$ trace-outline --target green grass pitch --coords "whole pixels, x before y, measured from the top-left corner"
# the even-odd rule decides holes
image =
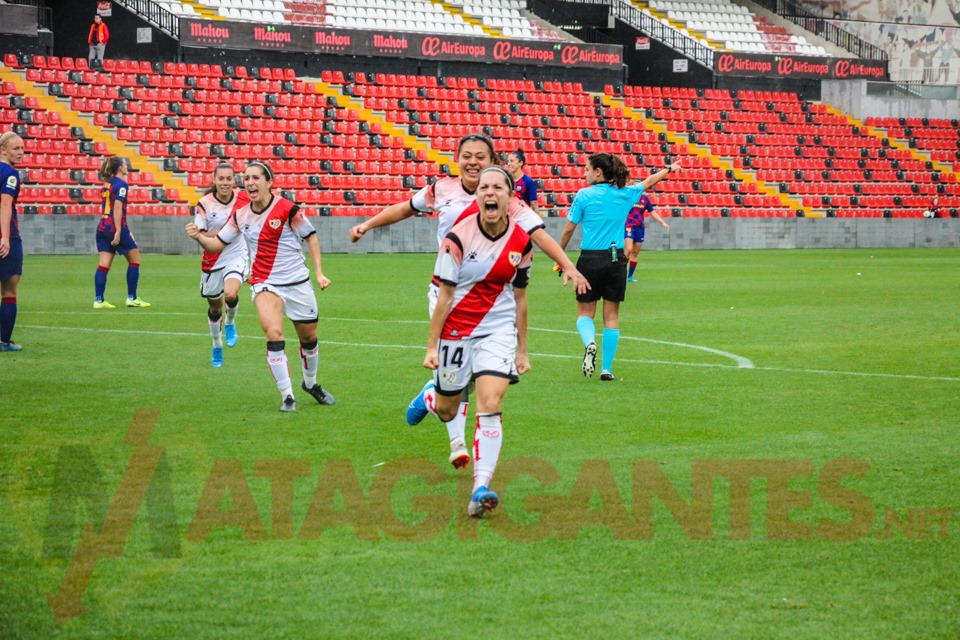
[[[338,398],[336,407],[321,407],[300,391],[295,334],[287,324],[287,347],[300,410],[282,415],[247,286],[241,295],[238,346],[225,350],[225,367],[212,369],[197,256],[144,256],[140,292],[152,309],[92,310],[95,257],[27,256],[15,337],[25,350],[0,357],[0,638],[446,638],[956,638],[960,632],[960,476],[957,465],[960,448],[960,253],[954,250],[858,250],[854,251],[646,252],[621,314],[621,340],[612,384],[582,377],[573,295],[538,256],[529,291],[531,372],[505,396],[503,455],[493,487],[501,492],[501,507],[481,523],[465,518],[471,471],[448,468],[445,429],[430,416],[417,428],[404,424],[405,406],[428,377],[421,365],[427,330],[426,291],[433,258],[427,255],[324,255],[324,269],[333,284],[320,298],[321,383]],[[123,303],[125,263],[119,259],[109,277],[107,300]]]

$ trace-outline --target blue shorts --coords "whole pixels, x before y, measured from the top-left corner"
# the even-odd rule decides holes
[[[0,281],[6,281],[17,275],[22,275],[23,261],[23,254],[22,243],[19,237],[11,238],[10,247],[10,251],[8,255],[0,260]]]
[[[645,224],[640,226],[627,226],[625,229],[625,239],[630,239],[634,242],[644,243],[645,233]]]
[[[124,255],[133,250],[138,248],[138,246],[127,228],[122,228],[120,236],[120,241],[117,246],[112,246],[111,243],[115,234],[108,232],[102,232],[98,231],[96,234],[96,243],[98,252],[119,253],[117,254]]]

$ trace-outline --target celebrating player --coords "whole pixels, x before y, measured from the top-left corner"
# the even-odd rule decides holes
[[[231,348],[237,344],[238,338],[235,322],[239,302],[238,293],[247,271],[248,255],[246,242],[242,236],[236,241],[229,245],[220,253],[204,252],[201,264],[202,271],[200,293],[208,302],[208,324],[213,343],[211,361],[212,367],[221,367],[223,363],[223,339],[221,331],[221,320],[226,337],[226,345]],[[221,163],[216,166],[213,176],[214,184],[200,200],[195,209],[195,223],[199,231],[210,237],[216,236],[234,212],[250,202],[247,192],[235,189],[235,171],[230,163]],[[222,311],[226,302],[226,313]]]
[[[24,142],[19,136],[11,131],[0,135],[0,352],[12,352],[22,350],[22,346],[11,341],[17,315],[17,296],[18,284],[22,274],[23,260],[22,242],[19,233],[16,205],[20,189],[20,176],[15,167],[22,159],[24,152]]]
[[[104,183],[102,194],[102,214],[96,233],[96,243],[99,254],[99,263],[95,276],[95,296],[94,309],[112,309],[116,307],[104,299],[107,276],[117,252],[126,258],[128,265],[126,277],[128,293],[126,307],[144,308],[152,306],[137,296],[140,268],[140,255],[138,247],[127,225],[127,208],[128,184],[125,179],[128,173],[127,163],[123,158],[116,156],[104,158],[98,175]]]
[[[253,256],[250,279],[253,301],[267,341],[267,361],[283,400],[279,410],[286,412],[297,411],[290,377],[283,332],[283,315],[292,321],[300,342],[300,358],[303,377],[302,388],[322,405],[332,405],[336,400],[316,382],[319,360],[319,352],[317,336],[318,305],[300,244],[301,239],[306,241],[313,264],[316,281],[321,290],[326,289],[331,281],[322,274],[320,248],[314,229],[298,205],[272,193],[274,174],[265,162],[253,161],[245,167],[244,183],[250,202],[234,212],[215,237],[203,235],[195,223],[186,224],[186,234],[197,241],[207,252],[218,253],[244,236]]]
[[[600,380],[613,381],[612,366],[619,339],[619,307],[624,298],[626,286],[626,261],[623,250],[625,222],[630,209],[643,193],[671,173],[680,169],[680,165],[675,163],[645,179],[642,183],[627,185],[629,170],[619,157],[606,153],[598,153],[589,156],[585,169],[585,179],[589,186],[579,191],[575,197],[561,236],[560,246],[565,248],[578,224],[582,223],[581,254],[577,263],[591,284],[591,291],[577,294],[578,308],[577,328],[585,348],[582,366],[583,374],[588,377],[593,376],[597,351],[594,321],[597,300],[604,299],[603,310],[602,370]]]
[[[645,224],[644,217],[647,212],[664,227],[665,231],[669,232],[669,226],[658,213],[654,212],[654,206],[645,192],[630,210],[626,222],[624,245],[624,252],[628,260],[629,266],[627,282],[637,282],[634,276],[639,254],[642,249],[645,235]]]
[[[531,368],[527,354],[527,302],[525,292],[533,251],[530,236],[507,211],[515,189],[510,173],[499,167],[488,167],[480,173],[477,194],[480,212],[455,224],[442,242],[433,277],[440,283],[437,303],[432,314],[424,366],[435,370],[436,414],[446,423],[458,416],[461,394],[473,379],[476,385],[477,405],[474,447],[474,487],[468,509],[469,516],[479,517],[499,504],[498,495],[489,489],[500,452],[502,440],[502,400],[510,382]]]
[[[460,139],[457,150],[457,160],[460,177],[445,177],[423,188],[410,199],[387,207],[373,218],[350,229],[351,241],[356,242],[370,229],[393,224],[421,212],[434,211],[438,214],[438,244],[442,242],[455,223],[479,210],[476,195],[480,172],[496,163],[497,157],[493,141],[484,135],[470,134]],[[564,286],[571,278],[578,291],[589,286],[557,244],[544,228],[542,220],[518,199],[509,205],[509,214],[516,217],[517,222],[532,238],[535,244],[551,258],[569,270],[564,273]],[[450,463],[457,468],[465,467],[470,460],[464,437],[466,417],[468,409],[468,398],[466,389],[455,419],[446,422],[450,446]],[[408,407],[406,417],[408,424],[416,425],[424,419],[433,403],[433,380],[427,382]],[[428,288],[428,312],[433,315],[439,290],[439,282],[435,277]]]
[[[507,169],[510,173],[515,183],[515,191],[517,196],[522,200],[536,213],[540,213],[537,202],[537,186],[535,181],[524,173],[525,161],[525,156],[523,150],[519,148],[517,150],[509,154],[506,164]]]

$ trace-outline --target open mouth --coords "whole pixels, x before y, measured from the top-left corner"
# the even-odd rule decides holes
[[[483,207],[485,212],[492,213],[499,212],[499,206],[498,202],[494,200],[495,201],[488,201],[484,203]]]

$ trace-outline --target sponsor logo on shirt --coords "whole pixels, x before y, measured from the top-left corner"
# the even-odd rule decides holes
[[[122,198],[126,197],[127,192],[127,188],[120,188],[118,192],[118,198]]]
[[[7,178],[6,186],[10,188],[16,188],[17,184],[17,177],[12,175]]]

